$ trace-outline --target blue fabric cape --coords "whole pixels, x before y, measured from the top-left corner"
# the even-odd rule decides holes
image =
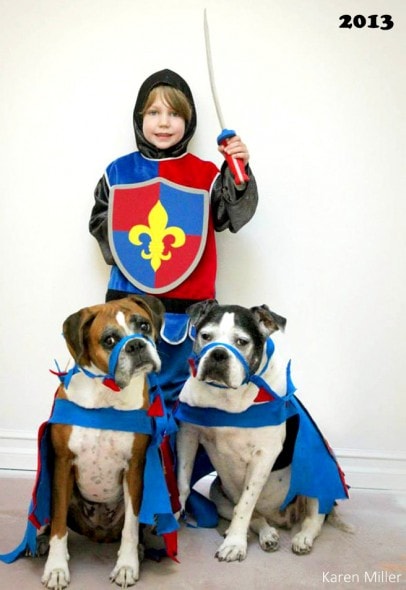
[[[89,409],[83,408],[66,399],[55,399],[50,419],[40,426],[38,434],[38,462],[37,475],[28,512],[28,522],[22,542],[11,552],[0,556],[0,561],[10,563],[24,555],[37,555],[37,530],[51,521],[51,487],[53,467],[53,451],[50,438],[50,425],[54,423],[77,425],[92,428],[130,432],[151,435],[151,441],[147,449],[144,473],[144,490],[139,517],[141,523],[152,525],[156,524],[158,534],[165,536],[176,531],[180,527],[173,515],[159,450],[163,437],[176,431],[176,425],[172,418],[167,415],[162,401],[163,416],[150,417],[146,410],[121,411],[111,408]],[[154,384],[150,390],[153,402],[160,393]]]

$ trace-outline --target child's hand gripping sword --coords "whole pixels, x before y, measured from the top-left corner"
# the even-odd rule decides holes
[[[214,103],[218,119],[222,130],[221,134],[217,138],[217,143],[220,145],[226,146],[230,138],[231,138],[237,134],[234,130],[226,129],[215,85],[214,74],[211,51],[209,30],[206,11],[206,8],[204,11],[204,27],[207,62],[211,89]],[[224,155],[228,165],[233,175],[235,184],[238,185],[242,185],[249,180],[249,178],[245,171],[245,166],[243,160],[230,155],[224,152]]]

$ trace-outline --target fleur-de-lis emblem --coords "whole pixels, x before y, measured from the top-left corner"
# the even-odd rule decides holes
[[[183,246],[186,241],[186,236],[184,231],[179,227],[173,226],[167,227],[168,220],[168,216],[167,212],[160,201],[158,201],[151,210],[148,216],[149,226],[143,224],[139,224],[132,227],[129,233],[129,241],[133,244],[138,246],[143,244],[139,237],[145,234],[150,237],[147,251],[143,248],[141,255],[143,259],[151,260],[151,267],[155,272],[159,269],[163,261],[169,260],[172,256],[171,248],[178,248]],[[170,244],[165,244],[164,240],[167,236],[174,238]]]

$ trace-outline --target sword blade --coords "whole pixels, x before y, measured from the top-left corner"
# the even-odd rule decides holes
[[[224,118],[223,117],[217,92],[215,81],[214,71],[212,57],[209,28],[206,9],[204,9],[204,30],[206,53],[208,71],[212,95],[218,120],[220,124],[221,129],[225,128]]]

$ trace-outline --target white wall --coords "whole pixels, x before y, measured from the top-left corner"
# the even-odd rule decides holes
[[[108,272],[87,227],[95,185],[109,161],[133,149],[132,110],[138,87],[147,75],[166,66],[180,72],[190,83],[198,106],[199,128],[190,148],[200,155],[220,163],[215,143],[218,128],[207,76],[203,32],[203,7],[208,9],[218,89],[228,126],[235,127],[249,146],[261,200],[256,218],[237,235],[218,235],[220,258],[218,297],[222,303],[266,304],[289,319],[285,338],[290,346],[297,391],[345,462],[372,461],[372,472],[383,467],[397,478],[402,475],[404,452],[405,380],[403,371],[406,283],[405,246],[405,51],[406,5],[404,0],[332,0],[194,0],[156,0],[152,3],[136,0],[0,0],[1,106],[1,279],[0,468],[35,464],[32,449],[22,458],[39,423],[48,417],[57,379],[48,373],[55,357],[63,366],[68,359],[61,333],[62,322],[72,311],[104,300]],[[393,15],[394,29],[338,29],[341,14],[384,14]]]

